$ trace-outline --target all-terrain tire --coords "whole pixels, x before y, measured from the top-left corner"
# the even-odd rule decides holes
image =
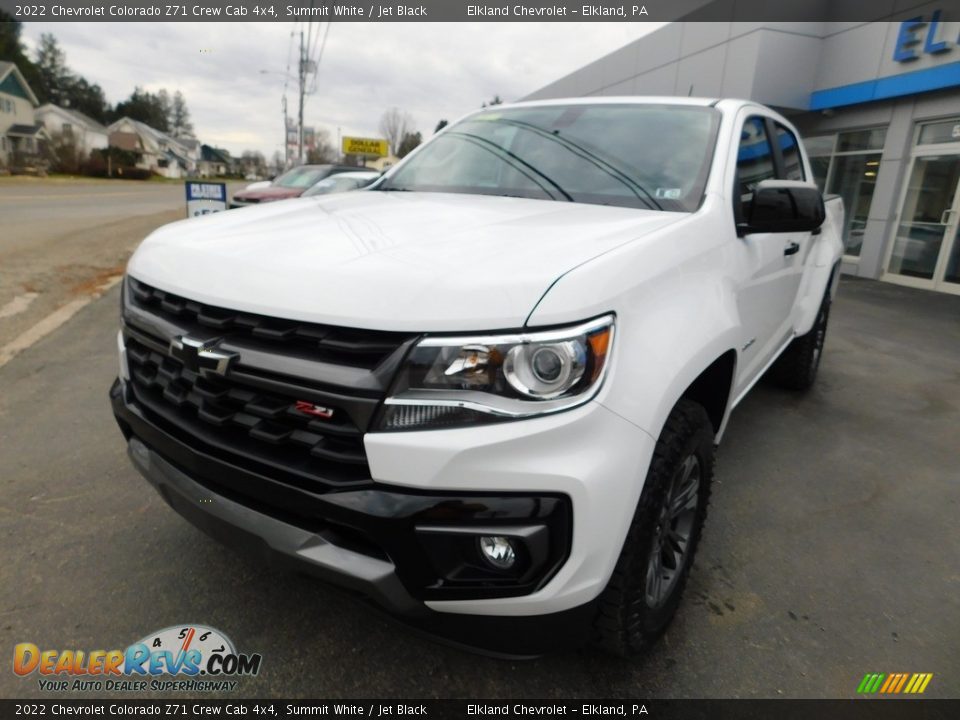
[[[594,625],[598,644],[607,651],[627,658],[645,650],[666,630],[678,607],[694,558],[705,520],[713,472],[714,450],[714,430],[703,406],[683,398],[673,409],[658,439],[643,489],[622,550],[611,579],[599,599]],[[688,470],[693,462],[697,471],[696,489],[687,484],[686,495],[695,499],[695,508],[687,507],[687,514],[664,521],[664,512],[674,501],[678,504],[684,498],[675,496],[678,479]],[[688,533],[681,558],[675,558],[669,586],[663,586],[663,574],[669,571],[663,557],[676,553],[677,542],[673,535],[680,526],[681,517]],[[655,594],[658,556],[662,596]]]
[[[770,376],[777,385],[786,389],[801,392],[809,390],[815,381],[820,362],[825,341],[831,303],[829,289],[823,299],[813,326],[809,332],[794,339],[770,368]]]

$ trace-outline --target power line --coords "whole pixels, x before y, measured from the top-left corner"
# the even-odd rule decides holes
[[[313,81],[310,92],[311,94],[316,92],[318,81],[319,70],[328,36],[330,28],[332,23],[328,21],[324,30],[323,37],[320,43],[319,50],[315,61],[314,62]]]

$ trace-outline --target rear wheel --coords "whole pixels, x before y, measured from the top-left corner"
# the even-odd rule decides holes
[[[671,413],[658,440],[641,496],[614,572],[600,599],[595,624],[600,645],[615,654],[626,656],[637,654],[653,643],[667,628],[679,604],[695,554],[705,520],[713,471],[713,428],[703,407],[691,401],[681,400]]]
[[[823,299],[813,326],[809,332],[794,339],[777,360],[771,368],[771,377],[779,386],[796,391],[807,391],[814,384],[822,355],[829,317],[830,305],[829,289]]]

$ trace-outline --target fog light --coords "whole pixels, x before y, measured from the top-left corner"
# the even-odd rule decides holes
[[[511,568],[516,563],[516,553],[510,539],[503,536],[480,536],[479,543],[482,555],[487,562],[495,568],[503,570]]]

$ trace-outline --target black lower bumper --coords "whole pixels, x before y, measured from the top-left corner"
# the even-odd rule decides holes
[[[138,405],[131,390],[117,381],[110,390],[114,414],[128,442],[128,451],[135,466],[173,509],[199,528],[235,549],[309,573],[370,601],[410,625],[447,641],[496,654],[533,655],[586,642],[593,605],[547,615],[516,617],[439,613],[430,609],[424,601],[513,596],[535,592],[557,571],[569,552],[570,514],[569,500],[563,496],[430,494],[372,483],[357,490],[317,493],[284,484],[196,448],[149,416],[149,411]],[[478,530],[538,539],[521,553],[521,569],[515,574],[498,578],[462,560],[474,547]]]

